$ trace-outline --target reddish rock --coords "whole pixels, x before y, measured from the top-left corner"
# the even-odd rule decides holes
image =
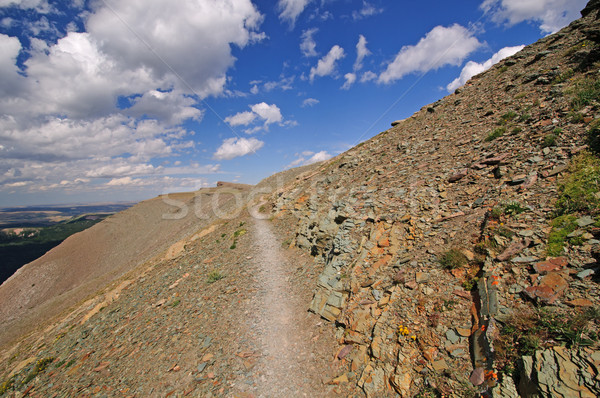
[[[470,293],[466,291],[462,290],[454,290],[453,293],[454,294],[460,297],[464,298],[468,300],[472,300],[472,297]]]
[[[379,240],[377,244],[378,244],[379,247],[388,247],[390,246],[390,242],[388,238],[383,238]]]
[[[533,267],[535,271],[539,274],[544,275],[550,272],[558,271],[567,266],[568,262],[567,258],[563,257],[559,257],[551,259],[542,262],[536,263]]]
[[[467,176],[468,172],[468,169],[466,168],[448,178],[448,182],[453,183],[451,182],[456,182]]]
[[[558,272],[552,272],[542,277],[538,285],[529,287],[525,289],[525,293],[532,299],[539,299],[548,304],[552,304],[568,287],[568,283]]]
[[[464,269],[460,268],[455,268],[450,271],[453,276],[458,279],[463,279],[466,273],[466,272]]]
[[[560,165],[556,166],[550,170],[546,170],[541,173],[541,178],[546,178],[554,176],[559,174],[565,171],[568,167],[565,165]]]
[[[500,254],[495,258],[499,261],[505,261],[513,257],[519,253],[527,247],[531,241],[529,240],[520,240],[513,243],[508,247]]]
[[[433,347],[427,347],[427,348],[423,350],[423,354],[426,359],[431,362],[433,362],[437,356],[438,352],[439,352],[437,348]]]
[[[341,349],[340,350],[337,355],[336,354],[337,359],[342,359],[348,355],[352,350],[353,349],[353,345],[351,344],[345,346]]]
[[[482,160],[480,163],[488,165],[496,165],[501,163],[504,159],[508,157],[508,154],[503,154],[492,157]]]
[[[593,302],[587,299],[583,299],[579,298],[581,299],[576,299],[565,302],[572,307],[589,307],[593,306]]]
[[[109,363],[110,362],[102,361],[104,362],[100,362],[100,364],[92,370],[95,372],[99,372],[108,367]]]
[[[437,222],[441,222],[453,219],[458,217],[465,216],[465,213],[461,211],[459,211],[448,216],[440,218],[441,219],[436,220]]]
[[[409,288],[409,289],[413,290],[417,289],[418,285],[417,283],[413,281],[410,281],[405,283],[405,287]]]

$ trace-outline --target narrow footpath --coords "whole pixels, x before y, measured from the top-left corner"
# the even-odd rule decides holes
[[[251,232],[254,244],[252,260],[256,270],[255,277],[259,285],[253,304],[252,316],[248,318],[250,332],[257,343],[260,351],[260,358],[255,368],[256,392],[257,397],[323,397],[331,393],[331,386],[323,385],[323,373],[315,365],[315,343],[320,337],[314,334],[314,324],[320,322],[317,316],[306,311],[310,297],[292,282],[292,273],[296,269],[291,259],[286,258],[279,240],[274,233],[268,220],[252,218]]]

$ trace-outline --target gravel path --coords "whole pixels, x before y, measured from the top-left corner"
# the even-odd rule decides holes
[[[348,396],[349,383],[337,386],[327,383],[346,371],[343,363],[333,360],[337,346],[333,326],[307,310],[313,294],[315,279],[321,271],[308,254],[296,249],[283,247],[282,242],[294,237],[287,220],[264,220],[243,216],[234,221],[219,223],[214,231],[184,246],[184,251],[176,258],[158,261],[130,280],[113,302],[107,299],[106,306],[83,319],[105,296],[101,296],[59,322],[38,341],[32,339],[7,363],[0,365],[9,371],[24,363],[14,387],[21,393],[27,389],[30,397],[75,396],[193,396],[210,398],[333,397]],[[21,383],[40,358],[54,359],[48,369],[25,385]],[[220,275],[215,281],[210,275]]]
[[[250,319],[252,332],[260,346],[262,356],[256,369],[258,380],[256,393],[261,397],[306,397],[325,396],[327,392],[322,382],[322,373],[317,371],[314,365],[315,355],[312,351],[316,348],[311,344],[315,339],[313,333],[315,323],[320,321],[315,316],[306,312],[308,296],[291,283],[292,277],[291,273],[295,268],[282,252],[281,244],[273,232],[269,220],[253,219],[252,232],[254,239],[255,253],[253,257],[261,287],[257,293],[255,304],[259,306],[254,312],[254,316]]]

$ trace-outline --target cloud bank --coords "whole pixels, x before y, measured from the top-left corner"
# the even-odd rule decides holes
[[[513,55],[524,48],[524,44],[519,46],[507,47],[500,50],[489,59],[482,63],[478,63],[470,60],[463,68],[459,77],[450,83],[446,88],[450,92],[462,86],[472,77],[487,70],[503,59]]]
[[[393,61],[389,63],[386,69],[379,77],[379,83],[389,84],[411,73],[418,72],[424,73],[449,65],[457,66],[461,64],[467,56],[483,45],[467,28],[457,24],[448,27],[437,26],[429,32],[415,45],[404,46],[398,53]]]
[[[539,22],[542,33],[554,33],[571,22],[580,17],[580,12],[585,6],[588,0],[486,0],[479,6],[483,11],[490,16],[493,21],[511,26],[527,20]]]

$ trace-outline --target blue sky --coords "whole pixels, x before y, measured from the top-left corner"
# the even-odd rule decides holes
[[[274,173],[295,166],[328,159],[387,129],[391,121],[406,118],[423,106],[447,95],[473,75],[579,17],[586,0],[467,0],[463,1],[305,0],[70,0],[0,0],[0,206],[133,200],[147,199],[162,193],[194,190],[223,180],[253,184]]]

